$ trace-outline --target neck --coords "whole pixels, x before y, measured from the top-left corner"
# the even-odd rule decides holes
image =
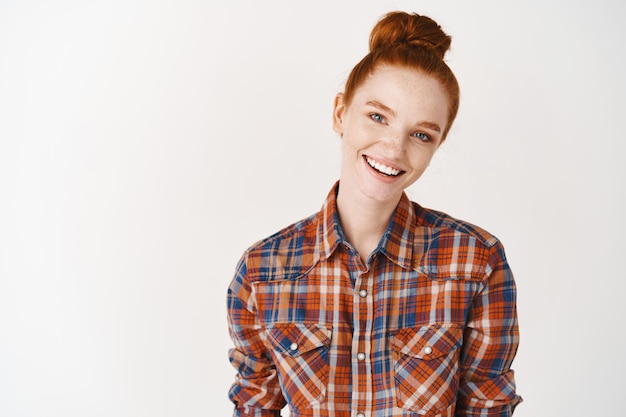
[[[362,195],[363,194],[351,192],[347,187],[342,187],[340,183],[337,199],[337,208],[341,225],[347,240],[358,252],[361,260],[365,263],[369,255],[377,246],[387,228],[393,213],[399,201],[399,198],[393,201],[378,201]]]

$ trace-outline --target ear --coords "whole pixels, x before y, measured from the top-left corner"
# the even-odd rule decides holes
[[[333,130],[343,136],[343,115],[345,108],[344,97],[344,93],[338,93],[335,97],[334,101],[333,116]]]

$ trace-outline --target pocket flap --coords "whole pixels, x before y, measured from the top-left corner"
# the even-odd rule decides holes
[[[331,329],[322,324],[314,323],[277,323],[268,329],[268,340],[274,349],[285,355],[294,356],[298,356],[304,353],[318,348],[323,346],[327,347],[330,345]]]
[[[436,358],[447,354],[454,349],[460,346],[462,337],[462,327],[456,324],[434,324],[427,326],[401,329],[391,336],[391,347],[396,351],[403,354],[427,360]]]

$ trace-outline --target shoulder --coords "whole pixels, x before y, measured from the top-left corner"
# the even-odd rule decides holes
[[[413,203],[416,211],[421,221],[421,226],[435,230],[441,233],[460,235],[475,239],[482,245],[486,247],[491,247],[500,243],[499,239],[489,232],[482,228],[467,221],[456,218],[446,213],[432,209],[422,208],[418,203]]]
[[[316,261],[316,251],[319,220],[319,212],[290,225],[267,237],[255,243],[246,250],[242,258],[241,262],[245,264],[245,273],[250,282],[283,279],[291,279],[301,275],[311,268]]]
[[[418,255],[414,261],[422,268],[433,274],[448,277],[462,277],[473,279],[482,279],[501,264],[507,264],[503,246],[498,238],[486,230],[467,221],[455,218],[443,212],[422,207],[413,202],[418,218],[418,222],[415,232],[415,239],[414,244]]]

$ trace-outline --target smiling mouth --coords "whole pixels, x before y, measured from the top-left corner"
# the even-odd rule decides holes
[[[404,172],[400,170],[389,167],[365,155],[365,159],[369,166],[377,171],[382,174],[393,177],[397,176]]]

